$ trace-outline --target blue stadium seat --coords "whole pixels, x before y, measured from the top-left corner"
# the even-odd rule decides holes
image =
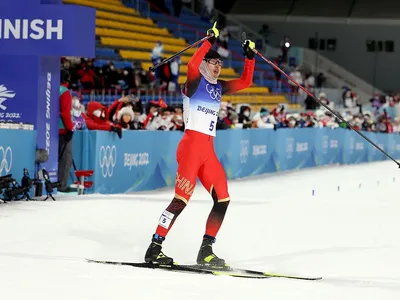
[[[97,67],[102,67],[102,66],[107,64],[111,61],[115,64],[114,65],[117,69],[121,69],[128,68],[132,67],[132,62],[128,61],[126,61],[110,60],[99,59],[95,61],[94,66]]]
[[[96,48],[96,57],[111,57],[109,58],[117,57],[117,54],[116,54],[114,49],[110,48]]]
[[[210,26],[210,24],[202,21],[198,18],[191,18],[184,21],[185,24],[193,26],[195,29],[199,30],[204,29],[202,30],[207,30]],[[173,23],[177,22],[177,20],[173,17],[165,15],[161,13],[157,13],[151,12],[150,14],[150,18],[156,21],[161,21]]]

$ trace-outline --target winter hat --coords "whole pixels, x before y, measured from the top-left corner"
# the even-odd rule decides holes
[[[131,116],[131,120],[135,119],[134,118],[134,114],[132,108],[128,107],[124,107],[119,110],[117,119],[120,121],[121,120],[123,115],[127,114]]]
[[[200,65],[199,68],[199,70],[201,74],[209,83],[213,84],[217,84],[217,80],[209,69],[207,65],[207,62],[203,60]],[[220,55],[215,50],[211,49],[205,54],[204,59],[220,59]]]
[[[206,54],[204,57],[206,59],[221,59],[221,58],[220,54],[216,51],[212,49],[210,49]]]
[[[261,118],[263,116],[264,116],[268,115],[269,111],[267,109],[263,108],[261,108],[260,113]]]

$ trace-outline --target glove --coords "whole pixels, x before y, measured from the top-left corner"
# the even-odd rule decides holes
[[[121,139],[122,137],[122,130],[121,128],[116,126],[112,126],[110,131],[117,133],[119,138]]]
[[[216,23],[218,22],[214,22],[214,23],[213,27],[207,30],[207,35],[210,36],[211,34],[214,35],[207,40],[212,44],[214,44],[217,39],[219,35],[219,31],[216,27]]]
[[[64,138],[65,142],[68,142],[72,139],[73,135],[73,131],[67,130],[68,131],[64,134]]]
[[[253,59],[255,54],[256,53],[252,50],[255,49],[255,43],[253,41],[249,40],[245,40],[242,45],[243,51],[243,55],[247,57],[249,59]]]

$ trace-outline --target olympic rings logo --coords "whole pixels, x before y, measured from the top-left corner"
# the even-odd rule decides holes
[[[242,164],[247,163],[247,161],[249,153],[249,140],[241,140],[240,143],[240,161]]]
[[[219,88],[215,88],[211,85],[210,84],[206,84],[206,90],[209,94],[211,99],[213,100],[220,101],[220,100],[222,96],[221,90]]]
[[[1,177],[4,169],[5,173],[4,175],[8,174],[11,170],[12,164],[12,149],[9,147],[3,148],[1,145],[0,148],[0,175]]]
[[[105,148],[105,146],[101,146],[100,150],[99,159],[99,164],[102,170],[102,174],[104,178],[108,177],[112,177],[114,169],[116,165],[116,158],[117,154],[116,151],[116,147],[114,146],[111,147],[107,145]]]

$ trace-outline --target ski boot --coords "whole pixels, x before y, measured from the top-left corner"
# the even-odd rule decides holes
[[[173,263],[173,258],[167,256],[161,251],[162,247],[162,243],[165,239],[165,237],[162,237],[157,234],[154,234],[152,240],[152,241],[147,250],[145,256],[145,262],[147,263],[160,264],[167,264],[172,265]]]
[[[200,248],[197,258],[197,264],[204,266],[217,268],[222,269],[227,268],[229,267],[225,264],[225,260],[217,257],[213,252],[212,248],[212,244],[215,242],[215,238],[214,238],[210,236],[206,235],[203,237],[203,241]]]

